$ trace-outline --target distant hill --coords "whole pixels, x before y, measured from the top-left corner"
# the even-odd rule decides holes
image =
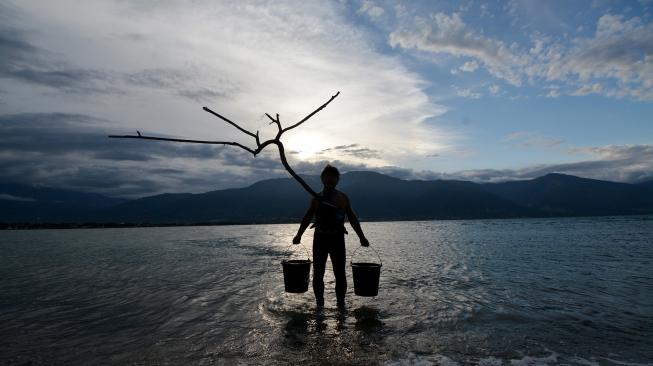
[[[50,223],[69,222],[82,222],[91,219],[91,213],[125,202],[125,199],[109,197],[93,193],[85,193],[53,188],[29,186],[28,185],[0,183],[0,222],[28,222],[35,223],[46,222]]]
[[[486,190],[520,205],[551,215],[569,215],[573,216],[584,215],[612,215],[650,213],[653,211],[653,184],[628,184],[596,180],[561,174],[548,174],[535,179],[524,181],[516,181],[482,185]]]
[[[483,218],[640,214],[653,214],[653,184],[649,182],[638,184],[617,183],[581,178],[560,174],[551,174],[531,180],[486,184],[452,180],[404,180],[373,172],[348,172],[342,175],[339,188],[349,196],[359,217],[366,221]],[[57,190],[45,192],[21,191],[16,188],[0,190],[0,222],[34,222],[36,216],[41,223],[51,219],[57,222],[104,222],[146,224],[239,223],[260,223],[299,222],[311,199],[297,182],[289,178],[263,180],[243,188],[219,190],[198,194],[183,193],[158,195],[127,201],[94,195]],[[321,187],[318,176],[305,176],[306,181],[318,191]]]
[[[512,217],[536,214],[505,199],[489,193],[477,184],[457,181],[407,181],[372,172],[350,172],[342,175],[339,188],[348,194],[358,215],[364,220],[411,220],[418,219],[488,217]],[[199,194],[167,194],[148,197],[124,203],[103,211],[97,216],[103,221],[186,223],[191,222],[294,222],[301,218],[310,203],[310,197],[295,181],[289,178],[260,181],[248,187],[215,191]],[[319,177],[307,176],[306,180],[313,187],[319,189]]]
[[[653,180],[648,180],[650,181],[646,181],[638,183],[638,185],[646,187],[653,188]]]

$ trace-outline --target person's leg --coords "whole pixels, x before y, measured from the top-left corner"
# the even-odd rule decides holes
[[[314,269],[313,282],[313,288],[316,300],[316,304],[319,306],[323,306],[324,302],[324,284],[323,280],[328,253],[328,243],[325,242],[323,237],[316,233],[313,240],[313,265]]]
[[[335,236],[331,242],[330,255],[336,283],[335,288],[337,299],[338,306],[343,306],[347,289],[346,272],[346,253],[344,235],[341,237]]]

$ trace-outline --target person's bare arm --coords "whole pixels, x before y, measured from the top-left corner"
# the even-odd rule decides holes
[[[346,198],[346,211],[350,224],[358,236],[360,240],[361,245],[365,247],[369,246],[369,243],[364,234],[361,227],[357,216],[354,212],[351,206],[350,202],[348,198]]]
[[[317,202],[315,198],[313,198],[310,205],[301,222],[300,227],[296,235],[293,239],[293,244],[299,244],[301,241],[301,237],[306,229],[310,224],[314,214],[317,206]]]

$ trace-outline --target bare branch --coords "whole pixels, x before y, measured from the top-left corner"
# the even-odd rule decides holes
[[[278,132],[275,138],[275,139],[279,139],[282,133],[282,127],[279,118],[279,116],[278,112],[276,115],[276,119],[272,117],[267,113],[265,113],[267,117],[271,120],[270,124],[276,123],[274,124],[276,124],[278,128]]]
[[[334,95],[325,103],[319,107],[311,113],[298,122],[282,130],[281,133],[283,133],[300,125],[309,119],[314,115],[323,109],[341,93],[339,91]]]
[[[268,124],[277,123],[278,121],[276,120],[267,113],[264,114],[272,121]]]
[[[271,140],[277,145],[279,152],[280,159],[284,167],[291,175],[294,179],[300,183],[305,190],[315,198],[319,199],[319,197],[315,191],[296,173],[294,171],[290,166],[287,161],[285,154],[285,150],[283,145],[281,141],[277,139]]]
[[[264,148],[271,144],[276,143],[277,140],[275,139],[270,139],[258,145],[257,149],[253,151],[254,155],[254,156],[258,155]]]
[[[138,135],[109,135],[108,138],[122,138],[141,139],[148,140],[169,141],[176,142],[193,143],[204,144],[225,145],[236,146],[241,148],[255,155],[261,150],[257,152],[239,143],[235,142],[216,141],[194,140],[187,139],[167,138],[159,137],[143,136],[137,131]]]
[[[255,138],[257,138],[255,134],[249,131],[244,129],[237,124],[223,116],[213,111],[207,107],[203,107],[203,110],[212,114],[216,116],[226,122],[232,125],[242,132]]]
[[[275,119],[267,113],[264,114],[271,120],[270,124],[275,123],[278,127],[278,133],[274,139],[270,139],[262,143],[260,142],[258,129],[255,134],[244,129],[232,121],[206,107],[203,109],[235,127],[242,132],[255,138],[256,145],[256,149],[249,148],[237,142],[217,141],[195,140],[159,137],[143,136],[138,130],[136,135],[109,135],[110,138],[126,138],[177,142],[190,143],[237,146],[251,153],[256,157],[264,148],[271,144],[277,145],[279,152],[281,162],[284,167],[296,181],[298,181],[307,192],[325,204],[332,205],[327,202],[322,200],[312,188],[296,173],[292,169],[288,163],[285,154],[285,150],[280,138],[283,133],[300,125],[309,119],[328,105],[341,93],[339,91],[334,95],[325,103],[298,122],[286,128],[282,128],[279,115],[277,113]]]

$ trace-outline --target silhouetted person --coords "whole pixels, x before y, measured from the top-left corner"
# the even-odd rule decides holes
[[[318,308],[324,306],[324,284],[323,279],[327,259],[330,255],[336,282],[335,288],[337,299],[337,305],[340,307],[344,306],[347,287],[345,269],[346,259],[345,240],[344,236],[347,232],[344,225],[346,214],[352,227],[358,235],[362,246],[370,246],[364,235],[357,217],[353,211],[348,198],[344,193],[335,189],[339,179],[339,170],[328,164],[321,173],[321,178],[323,185],[323,190],[318,194],[319,198],[313,198],[309,208],[304,216],[297,234],[293,240],[293,244],[299,244],[302,236],[315,214],[313,249],[313,263],[314,267],[313,288]]]

